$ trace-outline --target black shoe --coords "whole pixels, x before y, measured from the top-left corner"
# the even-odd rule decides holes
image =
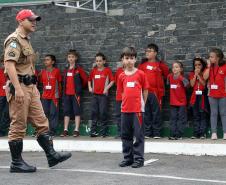
[[[139,168],[144,166],[144,162],[142,161],[135,161],[132,165],[131,167],[134,168]]]
[[[133,163],[132,161],[128,161],[124,160],[120,162],[119,165],[121,167],[131,166]]]
[[[90,134],[90,137],[98,137],[98,133],[96,132],[94,132]]]
[[[59,163],[64,161],[68,159],[72,156],[72,154],[67,152],[64,153],[60,152],[56,152],[53,147],[53,143],[50,136],[49,137],[48,133],[43,133],[38,136],[37,140],[39,144],[45,152],[48,161],[49,167],[51,167],[57,165]]]
[[[23,148],[23,141],[21,140],[12,140],[14,141],[9,141],[9,146],[11,154],[12,160],[10,167],[10,172],[13,173],[29,173],[36,172],[36,167],[28,165],[23,159],[21,155]]]

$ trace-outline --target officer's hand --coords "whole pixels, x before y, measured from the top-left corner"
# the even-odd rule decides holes
[[[22,104],[24,101],[24,93],[22,89],[23,88],[18,88],[16,89],[15,90],[15,100],[18,104]]]

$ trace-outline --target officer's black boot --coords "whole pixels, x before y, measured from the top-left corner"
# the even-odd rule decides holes
[[[43,133],[38,136],[37,140],[39,144],[43,149],[45,151],[49,166],[50,167],[57,165],[60,162],[62,162],[66,160],[71,157],[71,153],[60,153],[55,151],[53,147],[53,143],[52,139],[49,135],[48,133]]]
[[[31,173],[36,171],[36,167],[28,165],[22,158],[21,154],[23,149],[23,141],[21,140],[12,140],[14,141],[9,141],[9,146],[11,154],[12,160],[10,167],[10,172],[19,173]]]

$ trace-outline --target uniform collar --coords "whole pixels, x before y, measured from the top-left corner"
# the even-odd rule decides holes
[[[20,37],[26,39],[24,38],[29,39],[30,39],[30,37],[25,35],[19,31],[18,27],[16,30],[16,34],[17,32]]]

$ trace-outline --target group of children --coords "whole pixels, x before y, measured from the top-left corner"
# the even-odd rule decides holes
[[[174,140],[182,138],[185,125],[187,121],[187,107],[188,103],[186,90],[191,87],[192,91],[189,105],[192,107],[193,119],[194,133],[192,138],[199,138],[204,139],[206,131],[208,112],[210,112],[212,139],[217,139],[217,133],[218,113],[219,111],[224,133],[223,139],[226,139],[226,67],[223,53],[220,49],[216,48],[211,49],[208,60],[206,61],[200,57],[194,58],[193,63],[193,71],[189,73],[188,79],[185,77],[182,63],[178,61],[173,62],[171,74],[167,65],[157,57],[159,50],[157,44],[149,44],[145,51],[146,56],[136,68],[135,66],[137,53],[133,47],[128,47],[124,48],[120,57],[121,65],[117,70],[114,77],[110,68],[106,66],[106,58],[103,53],[97,53],[95,57],[95,65],[88,76],[83,68],[77,64],[79,56],[76,50],[69,50],[66,57],[68,64],[62,76],[59,69],[55,67],[56,59],[54,55],[45,55],[44,62],[45,69],[43,69],[37,74],[39,83],[42,87],[42,100],[44,111],[49,120],[50,135],[54,136],[58,122],[59,110],[59,98],[62,97],[64,118],[64,130],[61,136],[68,136],[68,127],[71,117],[75,122],[74,137],[79,136],[80,116],[81,112],[80,101],[83,89],[87,87],[92,96],[91,106],[92,120],[90,135],[92,137],[100,136],[107,137],[107,127],[108,97],[109,89],[115,84],[117,88],[116,93],[116,121],[118,129],[118,137],[122,138],[124,159],[119,165],[122,167],[131,165],[135,168],[143,166],[144,138],[148,138],[152,137],[156,139],[160,138],[162,99],[165,94],[165,82],[169,86],[170,92],[170,126],[171,134],[169,139]],[[0,103],[5,102],[4,86],[5,80],[3,70],[0,70]],[[99,134],[97,128],[97,122],[101,123]]]

